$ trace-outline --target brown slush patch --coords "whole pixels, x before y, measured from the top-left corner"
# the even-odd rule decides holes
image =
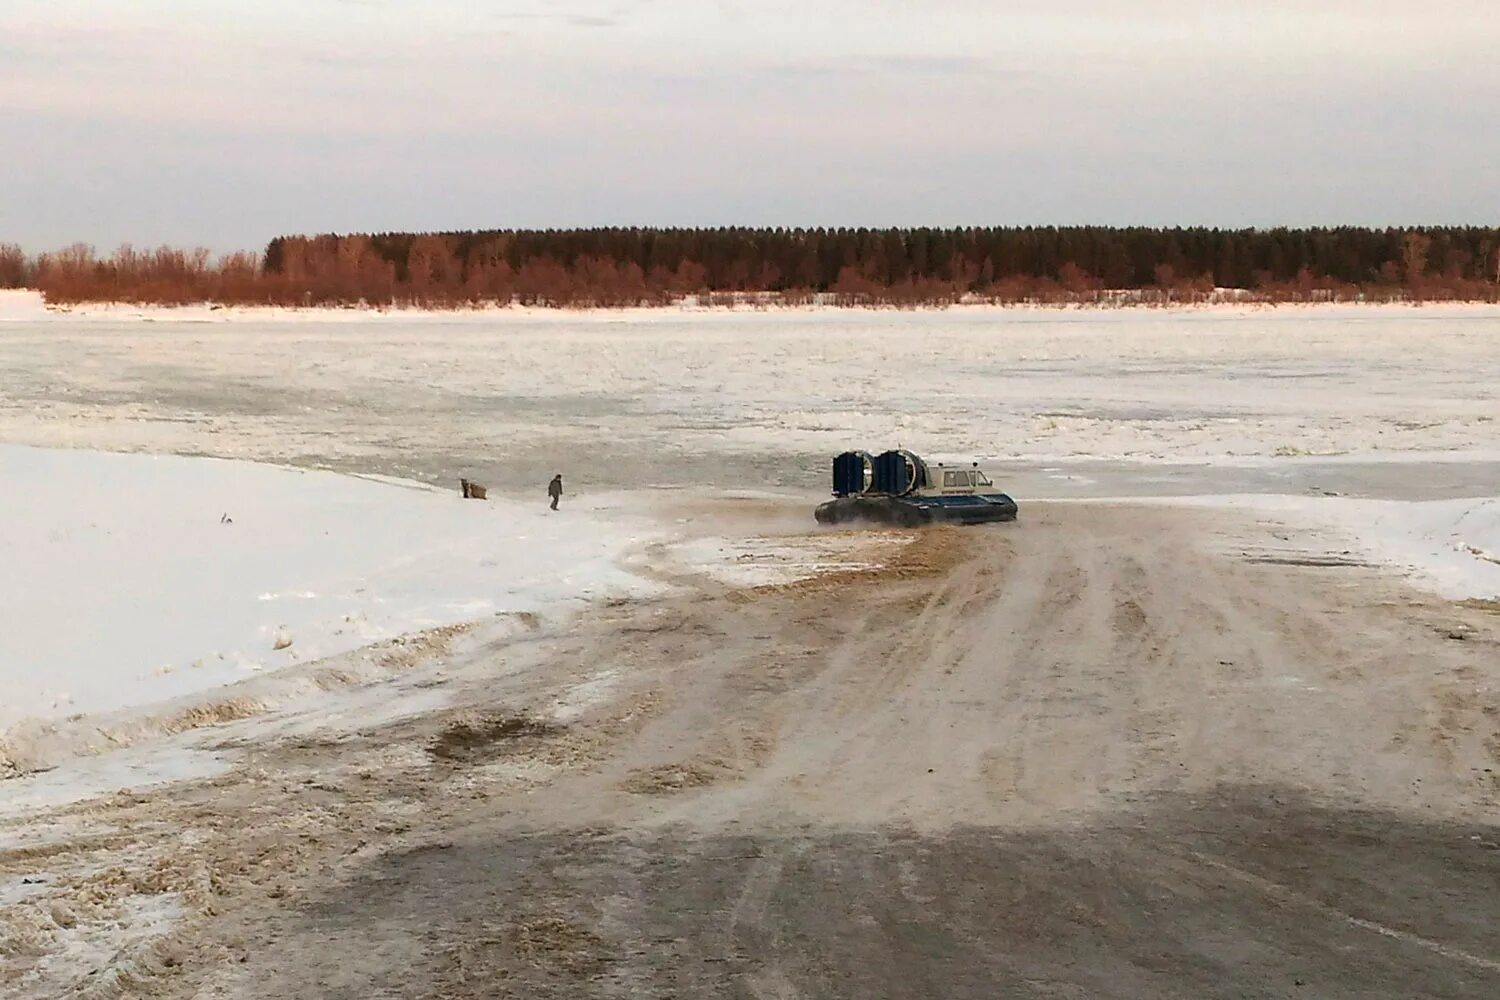
[[[563,919],[556,917],[544,917],[535,919],[515,922],[506,926],[506,935],[517,957],[540,964],[557,964],[574,969],[597,962],[605,943],[598,936]]]
[[[452,762],[469,763],[491,759],[534,748],[539,741],[562,732],[561,727],[539,720],[521,716],[497,716],[478,720],[457,722],[444,729],[428,747],[428,753],[435,758]]]
[[[973,551],[971,531],[955,525],[940,525],[921,529],[852,529],[862,539],[860,550],[867,552],[869,565],[857,568],[836,570],[793,582],[749,588],[742,592],[747,600],[777,594],[804,594],[873,583],[932,578],[945,574],[964,560]]]
[[[474,939],[455,946],[451,951],[460,971],[494,965],[507,966],[527,966],[540,971],[578,976],[597,972],[612,960],[607,943],[597,935],[563,918],[550,916],[512,921],[487,929]]]
[[[725,762],[715,759],[704,759],[671,763],[632,772],[621,784],[622,789],[633,794],[654,795],[668,795],[687,790],[711,785],[733,774],[733,770]]]

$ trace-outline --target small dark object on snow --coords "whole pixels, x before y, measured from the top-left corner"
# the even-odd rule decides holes
[[[548,485],[548,494],[551,500],[550,505],[550,509],[557,510],[559,500],[563,492],[562,478],[561,474],[556,474]]]
[[[229,524],[233,523],[232,520],[227,513],[222,514],[220,524]]]
[[[485,487],[481,485],[470,481],[465,478],[461,478],[461,494],[464,499],[487,499],[487,492]]]

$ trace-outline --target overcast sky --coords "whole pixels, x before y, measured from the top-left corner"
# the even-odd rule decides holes
[[[0,239],[43,250],[80,240],[108,249],[123,241],[253,248],[284,232],[606,225],[1311,224],[1500,223],[1500,6],[1493,0],[1259,0],[1054,0],[1032,3],[972,0],[242,0],[0,0]]]

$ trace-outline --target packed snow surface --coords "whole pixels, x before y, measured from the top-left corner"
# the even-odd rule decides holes
[[[228,684],[255,674],[331,655],[407,632],[516,612],[545,613],[581,600],[646,590],[651,586],[619,567],[619,560],[650,535],[646,522],[602,503],[569,503],[556,514],[537,502],[473,501],[418,485],[221,460],[53,451],[0,444],[0,605],[6,612],[0,635],[0,731],[22,719],[58,717],[147,704]]]

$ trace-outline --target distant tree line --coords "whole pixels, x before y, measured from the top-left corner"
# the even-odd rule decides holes
[[[29,257],[13,244],[0,244],[0,288],[33,288],[41,291],[49,303],[108,302],[177,305],[209,302],[230,303],[267,303],[281,301],[257,254],[246,252],[217,257],[205,249],[183,250],[166,247],[143,251],[125,245],[103,259],[89,246],[79,243],[60,251]]]
[[[688,229],[620,228],[291,236],[274,238],[259,259],[244,253],[214,260],[206,251],[122,249],[105,258],[84,245],[30,259],[16,247],[0,245],[0,285],[38,287],[53,301],[113,300],[168,303],[210,301],[240,304],[404,304],[449,307],[495,302],[558,306],[661,305],[691,296],[706,302],[774,301],[912,305],[973,301],[1022,302],[1201,301],[1234,290],[1236,297],[1274,301],[1500,300],[1500,228],[1476,227],[1257,229],[1062,227],[1017,228],[805,229]]]

